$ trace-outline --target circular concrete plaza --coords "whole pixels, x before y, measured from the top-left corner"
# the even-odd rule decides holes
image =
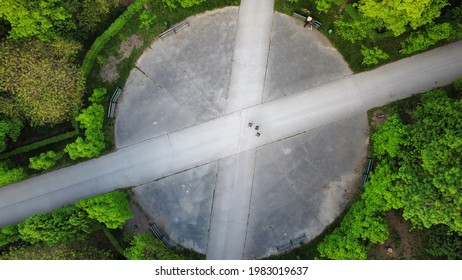
[[[367,120],[365,113],[352,117],[260,146],[250,151],[245,151],[133,188],[134,198],[149,218],[176,243],[204,254],[209,254],[208,244],[213,240],[211,226],[218,211],[231,211],[233,202],[225,201],[226,192],[232,192],[236,177],[243,161],[251,153],[253,164],[247,169],[251,191],[250,202],[245,211],[248,215],[243,259],[261,258],[291,249],[291,240],[304,236],[306,242],[317,236],[341,213],[360,183],[368,138]],[[117,108],[116,123],[116,142],[119,149],[147,140],[197,125],[226,115],[225,111],[228,95],[239,10],[234,6],[187,18],[189,26],[170,36],[155,41],[140,58],[130,74]],[[320,32],[303,28],[303,22],[276,12],[273,17],[266,72],[261,103],[274,102],[305,90],[319,86],[352,74],[343,59]]]

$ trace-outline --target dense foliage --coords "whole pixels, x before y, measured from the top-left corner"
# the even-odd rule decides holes
[[[201,3],[208,0],[161,0],[164,2],[170,7],[172,8],[176,8],[179,5],[184,8],[187,8]]]
[[[32,244],[43,243],[49,246],[62,242],[67,242],[75,240],[83,240],[94,230],[92,225],[93,221],[89,219],[84,211],[74,206],[67,206],[48,213],[35,215],[18,224],[18,229],[21,239]]]
[[[12,141],[16,141],[17,138],[20,134],[22,124],[20,121],[16,120],[4,119],[5,120],[0,120],[0,152],[4,151],[7,145],[7,141],[9,137]]]
[[[49,41],[74,35],[85,38],[89,35],[109,12],[109,8],[114,5],[118,1],[106,0],[85,0],[77,1],[55,0],[2,0],[0,3],[0,18],[5,19],[11,26],[9,33],[9,38],[13,40],[23,40],[29,38],[37,38],[43,41]]]
[[[29,167],[32,169],[39,170],[47,170],[53,167],[64,155],[64,153],[62,152],[46,151],[48,152],[41,153],[39,156],[35,157],[29,158],[30,163]]]
[[[63,207],[48,213],[34,215],[19,223],[0,228],[0,247],[20,241],[23,241],[20,246],[14,246],[5,252],[0,259],[102,259],[113,258],[109,252],[88,246],[84,248],[79,248],[67,246],[70,242],[78,240],[84,240],[92,233],[101,229],[108,229],[104,225],[110,228],[121,228],[127,219],[132,217],[128,202],[128,198],[125,193],[116,191],[82,200],[73,205]],[[24,241],[34,245],[36,246],[25,246]]]
[[[24,179],[27,175],[23,168],[11,168],[11,166],[8,161],[0,161],[0,186],[2,186],[13,183],[17,182]]]
[[[443,23],[441,24],[433,25],[424,31],[416,32],[412,33],[407,39],[402,42],[402,48],[403,46],[402,52],[406,54],[410,54],[415,52],[424,50],[442,40],[448,39],[452,33],[452,26],[448,23]]]
[[[375,47],[371,49],[364,46],[362,46],[361,51],[361,52],[364,58],[362,62],[368,65],[373,65],[377,64],[381,60],[387,60],[390,56],[382,50],[377,47]]]
[[[87,213],[89,217],[98,221],[104,224],[107,228],[111,229],[122,228],[126,221],[127,220],[132,218],[127,196],[125,193],[116,191],[96,196],[86,199],[80,201],[75,205],[82,209]]]
[[[153,235],[149,233],[135,235],[131,243],[131,247],[127,248],[124,254],[127,259],[132,260],[178,260],[182,258],[175,253],[167,249],[162,242]]]
[[[360,0],[357,6],[359,11],[369,20],[380,24],[379,26],[384,28],[392,32],[394,36],[398,36],[404,33],[407,27],[410,27],[415,30],[419,27],[432,23],[434,19],[439,17],[441,13],[441,9],[448,4],[447,0],[421,0],[417,1],[399,0],[375,1],[377,0]]]
[[[431,227],[426,243],[426,253],[431,256],[432,259],[461,260],[462,258],[462,235],[450,230],[447,226],[440,226]]]
[[[409,112],[392,109],[386,122],[379,126],[378,130],[372,135],[373,151],[379,162],[372,173],[360,200],[353,205],[344,218],[340,226],[319,245],[318,249],[322,257],[334,259],[364,259],[369,245],[378,242],[383,243],[387,237],[388,233],[383,216],[384,212],[395,209],[400,209],[405,219],[410,221],[415,228],[431,228],[444,225],[445,231],[448,235],[445,239],[440,236],[439,241],[449,243],[448,239],[459,240],[462,233],[462,158],[462,125],[459,121],[462,116],[462,100],[451,100],[444,90],[436,89],[421,95],[419,105]],[[453,259],[456,253],[443,246],[438,250],[437,238],[430,239],[429,252],[434,255]]]
[[[88,108],[84,109],[80,115],[75,119],[80,123],[80,127],[85,131],[85,138],[78,137],[75,142],[67,145],[64,151],[69,154],[70,158],[74,160],[80,158],[92,158],[100,155],[105,148],[104,135],[102,130],[104,118],[104,109],[102,105],[98,104],[91,104]]]
[[[143,7],[144,0],[137,0],[129,6],[119,18],[117,18],[105,32],[95,40],[89,51],[87,52],[83,61],[81,70],[84,77],[88,77],[95,63],[98,56],[102,50],[106,45],[113,37],[119,33],[119,32],[135,14],[139,12]]]
[[[78,43],[71,41],[57,41],[50,43],[46,43],[36,40],[16,44],[7,41],[0,44],[0,98],[0,113],[15,120],[19,116],[34,125],[55,124],[71,119],[74,113],[79,109],[84,86],[84,82],[77,67],[73,62],[81,47]]]

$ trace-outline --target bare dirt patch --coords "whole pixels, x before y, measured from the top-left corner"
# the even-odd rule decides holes
[[[143,46],[143,40],[139,35],[134,34],[120,44],[118,51],[118,58],[114,56],[110,56],[106,64],[102,66],[100,72],[100,76],[101,80],[107,82],[111,82],[115,81],[119,77],[117,69],[118,64],[123,60],[129,57],[134,49],[139,48]]]
[[[370,259],[380,259],[384,260],[389,259],[404,259],[409,260],[418,258],[424,242],[424,238],[419,230],[412,230],[412,227],[410,223],[402,218],[400,214],[396,212],[387,212],[385,215],[390,233],[389,237],[382,245],[374,245],[370,252]]]
[[[372,115],[371,124],[373,128],[377,128],[378,126],[382,124],[386,121],[388,116],[387,115],[384,110],[375,110]]]

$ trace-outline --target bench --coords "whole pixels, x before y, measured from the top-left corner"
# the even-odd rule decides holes
[[[367,170],[363,173],[364,177],[362,184],[362,188],[364,191],[365,185],[365,184],[369,179],[369,174],[373,167],[374,159],[370,157],[368,157],[368,163],[366,169]]]
[[[154,223],[150,223],[149,226],[151,230],[158,239],[161,240],[164,245],[170,250],[174,248],[175,247],[166,237]]]
[[[301,243],[305,240],[307,239],[305,232],[304,234],[294,239],[291,239],[290,241],[293,246],[297,245]]]
[[[189,23],[186,21],[184,21],[179,23],[173,27],[165,31],[159,35],[162,40],[170,35],[178,33],[181,30],[189,26]]]
[[[307,18],[307,17],[302,15],[295,12],[292,13],[293,17],[294,17],[305,22],[306,22]],[[323,25],[318,21],[313,19],[313,25],[315,28],[319,28]]]
[[[278,251],[278,252],[282,252],[287,250],[291,248],[292,248],[293,245],[290,243],[286,243],[288,244],[285,244],[277,246],[276,247]]]
[[[108,117],[113,118],[115,114],[115,112],[117,101],[120,96],[122,92],[122,89],[119,87],[117,87],[111,98],[109,107],[108,112]]]

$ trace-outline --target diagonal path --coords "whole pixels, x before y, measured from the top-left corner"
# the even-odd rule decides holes
[[[462,75],[462,41],[387,65],[372,71],[348,77],[296,94],[236,111],[219,118],[188,128],[176,131],[124,148],[105,156],[8,186],[0,188],[0,226],[19,221],[31,215],[51,210],[80,199],[122,187],[133,186],[161,178],[199,165],[218,160],[224,165],[252,156],[252,150],[258,147],[364,112],[368,109],[407,97],[413,94],[447,84]],[[258,138],[248,132],[247,124],[250,120],[262,125],[262,136]],[[247,169],[240,170],[236,164],[236,178],[245,177]]]

